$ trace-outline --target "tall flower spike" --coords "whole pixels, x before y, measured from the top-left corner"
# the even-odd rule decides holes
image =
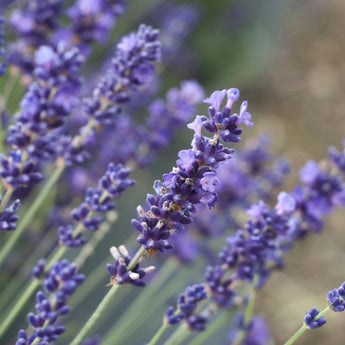
[[[148,84],[155,71],[154,63],[161,60],[160,42],[158,40],[159,31],[147,25],[141,25],[136,33],[132,33],[122,39],[118,45],[112,62],[112,66],[107,70],[104,76],[93,91],[92,96],[83,100],[84,113],[89,119],[88,123],[80,129],[80,136],[91,137],[94,132],[101,129],[105,125],[118,122],[115,116],[120,114],[122,110],[120,105],[128,102],[140,85]],[[64,137],[60,143],[60,153],[69,165],[82,162],[87,158],[86,145],[85,141],[76,140],[72,141],[71,137]]]
[[[205,329],[205,325],[207,321],[207,317],[203,315],[195,313],[199,303],[207,298],[207,293],[203,284],[195,285],[186,288],[185,292],[180,295],[177,302],[177,308],[175,309],[170,306],[167,310],[165,317],[167,323],[173,325],[185,320],[191,330],[201,331]]]
[[[5,45],[5,36],[3,27],[4,23],[4,21],[3,17],[0,17],[0,76],[2,76],[5,72],[6,67],[5,54],[4,43]]]
[[[86,193],[84,202],[77,208],[72,211],[71,215],[75,222],[82,226],[82,230],[97,231],[100,225],[103,221],[103,217],[99,215],[113,210],[115,206],[113,199],[120,197],[127,188],[134,185],[135,181],[128,178],[130,173],[129,169],[122,166],[121,164],[115,165],[110,163],[104,176],[101,177],[98,183],[98,188],[93,189],[89,188]],[[60,226],[58,230],[60,243],[68,247],[78,247],[83,245],[87,240],[83,235],[83,231],[76,231],[72,225]]]
[[[36,313],[29,313],[27,318],[34,331],[30,337],[24,330],[20,330],[17,341],[15,345],[46,344],[56,340],[61,334],[65,332],[65,326],[57,324],[58,319],[62,316],[70,313],[70,307],[66,304],[79,285],[85,280],[83,274],[77,274],[77,269],[75,264],[71,264],[65,259],[60,262],[56,262],[43,278],[42,284],[45,292],[41,291],[37,292],[36,297]]]
[[[80,48],[84,55],[89,54],[90,48],[90,44],[94,41],[102,43],[106,43],[109,33],[113,27],[118,16],[120,16],[125,10],[127,0],[77,0],[72,6],[67,9],[67,15],[71,21],[71,27],[67,29],[62,29],[55,33],[52,40],[56,42],[61,41],[66,42],[69,46],[76,45]]]
[[[233,150],[225,147],[221,144],[220,140],[227,142],[239,142],[242,130],[237,127],[238,115],[231,115],[231,109],[226,106],[220,111],[220,104],[213,103],[209,108],[209,117],[203,116],[197,116],[196,120],[188,126],[196,132],[192,144],[192,149],[183,150],[178,153],[177,167],[168,174],[163,174],[164,182],[157,181],[153,184],[157,195],[148,195],[146,200],[148,207],[146,211],[141,205],[138,209],[138,219],[131,220],[133,227],[140,233],[137,240],[147,251],[151,255],[158,251],[162,252],[172,248],[169,238],[172,233],[182,230],[185,225],[192,222],[196,204],[204,203],[210,208],[215,205],[217,198],[216,187],[218,180],[216,173],[219,163],[229,159]],[[202,126],[207,132],[214,134],[212,138],[200,135]],[[239,90],[231,88],[228,93],[232,98],[231,89],[239,95]],[[210,96],[213,99],[217,91]]]

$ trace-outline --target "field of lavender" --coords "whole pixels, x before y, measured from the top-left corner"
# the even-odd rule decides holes
[[[5,0],[0,2],[0,177],[0,345],[35,345],[61,344],[80,345],[201,345],[344,344],[342,329],[345,305],[343,217],[345,202],[345,125],[343,87],[345,74],[343,25],[345,5],[341,0],[317,1],[278,0],[272,3],[262,0],[175,1],[171,0]]]

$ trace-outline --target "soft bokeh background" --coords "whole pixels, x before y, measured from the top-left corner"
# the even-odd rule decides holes
[[[321,160],[326,157],[328,145],[340,146],[345,135],[345,23],[345,4],[343,0],[314,1],[280,0],[273,1],[257,0],[227,1],[223,0],[184,1],[198,6],[200,16],[180,53],[160,72],[165,80],[163,90],[179,84],[182,79],[195,78],[204,86],[208,94],[215,89],[238,87],[241,91],[241,98],[249,100],[249,108],[256,126],[245,131],[243,141],[267,132],[272,138],[273,150],[290,160],[293,168],[286,189],[290,190],[297,180],[299,168],[309,159]],[[285,270],[273,274],[269,282],[258,296],[257,313],[267,318],[276,344],[281,344],[300,326],[305,312],[313,306],[324,308],[327,291],[339,285],[345,278],[345,239],[343,235],[345,215],[340,210],[326,222],[325,231],[319,235],[313,235],[301,242],[288,254]],[[177,151],[189,145],[191,136],[189,131],[185,130],[178,134],[175,144],[164,151],[150,169],[135,174],[138,184],[134,193],[129,192],[120,203],[120,218],[113,233],[109,234],[85,269],[89,272],[100,263],[108,253],[109,246],[126,240],[132,230],[128,220],[135,215],[135,205],[144,202],[146,193],[151,192],[152,181],[160,177],[163,172],[168,172],[174,164]],[[164,1],[152,0],[142,1],[132,0],[126,13],[120,20],[113,35],[114,39],[134,28],[139,22],[156,25],[159,21],[154,9]],[[329,315],[329,323],[322,329],[307,333],[299,340],[298,344],[344,344],[344,336],[342,332],[345,322],[345,315]],[[104,294],[106,281],[101,280],[99,288],[83,306],[71,322],[85,319],[88,312],[93,309]],[[188,283],[196,283],[203,278],[191,278],[202,268],[190,267],[181,280],[181,289]],[[121,305],[109,317],[102,327],[104,333],[127,306]],[[158,329],[166,304],[159,313],[150,320],[150,329]],[[105,49],[99,49],[93,59],[93,67],[105,53]],[[141,339],[144,333],[133,335],[133,345]],[[213,344],[223,344],[222,337],[212,339]],[[172,302],[180,291],[172,295]],[[206,107],[202,106],[199,111],[206,111]],[[133,289],[131,299],[137,293]]]

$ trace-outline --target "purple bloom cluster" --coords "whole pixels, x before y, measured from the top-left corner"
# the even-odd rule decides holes
[[[329,305],[333,311],[337,312],[341,312],[345,310],[345,282],[338,288],[328,292],[327,299]]]
[[[233,299],[236,295],[235,287],[238,281],[242,281],[255,284],[258,287],[264,284],[272,268],[282,266],[282,260],[280,251],[286,250],[291,242],[290,235],[290,218],[295,208],[295,202],[291,195],[283,192],[278,197],[278,202],[275,209],[271,209],[265,204],[262,201],[248,210],[249,215],[253,218],[248,221],[244,230],[237,230],[234,235],[228,237],[226,241],[228,246],[222,248],[219,254],[221,265],[212,266],[208,266],[205,274],[205,278],[212,292],[214,301],[221,307],[230,307],[233,303]],[[231,275],[227,274],[230,269]]]
[[[240,344],[243,345],[267,345],[270,341],[270,335],[267,323],[264,318],[256,316],[247,324],[245,323],[243,314],[240,314],[237,320],[236,325],[236,329],[231,331],[228,337],[229,345],[233,344],[237,344],[238,336],[241,332],[245,332],[245,336]]]
[[[304,167],[300,170],[300,180],[305,184],[295,188],[292,194],[296,202],[296,208],[300,212],[300,217],[298,221],[299,227],[299,236],[303,236],[306,232],[310,230],[315,232],[320,231],[323,225],[323,217],[327,215],[337,206],[343,206],[345,203],[345,191],[343,178],[341,174],[336,174],[329,169],[325,164],[318,164],[314,161],[308,161]]]
[[[111,247],[110,251],[115,260],[113,264],[108,264],[105,266],[111,277],[110,285],[116,285],[130,284],[139,287],[145,286],[143,279],[146,273],[150,272],[155,269],[153,265],[145,268],[140,268],[139,263],[135,264],[132,269],[128,270],[128,266],[133,258],[129,253],[125,246],[121,246],[117,249],[116,247]]]
[[[256,288],[260,288],[266,281],[272,270],[283,266],[283,256],[301,236],[320,229],[323,217],[331,212],[335,207],[344,205],[344,185],[343,178],[335,171],[333,166],[324,162],[320,164],[309,161],[301,171],[300,177],[303,185],[299,186],[290,194],[283,192],[279,194],[275,208],[271,209],[262,201],[252,206],[247,212],[251,218],[247,222],[245,229],[239,229],[231,236],[226,239],[227,246],[222,248],[219,254],[220,264],[206,267],[205,278],[214,302],[220,307],[230,307],[239,301],[236,298],[240,283],[251,284]],[[345,284],[339,288],[332,291],[328,294],[328,300],[331,307],[337,311],[344,311]],[[313,325],[314,312],[309,315],[308,322]]]
[[[166,95],[166,100],[158,99],[152,102],[149,107],[150,113],[144,124],[135,123],[128,115],[122,114],[116,118],[116,123],[108,129],[106,136],[114,143],[114,147],[105,146],[101,151],[100,158],[101,162],[112,160],[124,164],[130,162],[141,168],[146,166],[156,157],[157,151],[166,146],[171,142],[174,130],[182,127],[189,121],[195,112],[195,107],[196,103],[200,102],[204,96],[204,92],[200,85],[194,81],[183,81],[180,88],[173,88],[168,91]],[[115,130],[117,134],[115,138],[113,134]],[[118,146],[121,149],[113,149]],[[123,142],[127,142],[124,147]]]
[[[55,49],[43,45],[36,53],[35,60],[35,75],[37,80],[30,85],[21,103],[21,111],[17,114],[15,123],[9,127],[7,143],[11,145],[12,150],[8,156],[1,154],[0,159],[1,163],[0,172],[7,193],[22,187],[28,187],[43,180],[44,176],[39,170],[39,165],[46,160],[53,160],[56,156],[56,144],[57,138],[53,130],[63,125],[66,117],[79,102],[79,91],[81,83],[78,73],[84,60],[77,49],[66,50],[62,45]],[[8,212],[14,217],[14,211],[18,206],[17,202],[14,207],[1,206]],[[7,230],[13,230],[14,221],[7,220],[12,224]],[[5,218],[10,217],[7,212]]]
[[[231,160],[226,161],[220,165],[217,171],[217,175],[219,182],[217,189],[217,205],[211,210],[207,210],[207,206],[203,205],[197,205],[197,211],[192,225],[188,227],[188,230],[173,237],[171,239],[174,246],[173,251],[179,260],[185,263],[190,262],[199,255],[205,255],[210,263],[216,259],[212,249],[209,248],[209,238],[223,235],[226,231],[239,227],[239,221],[243,209],[247,208],[259,198],[266,200],[271,200],[275,188],[282,184],[286,175],[290,172],[287,162],[283,159],[279,157],[275,157],[269,150],[267,137],[262,137],[257,141],[248,143],[242,148],[235,152]]]
[[[106,43],[109,33],[113,27],[118,16],[120,16],[125,10],[127,0],[77,0],[72,6],[67,9],[67,15],[71,21],[71,27],[67,29],[61,29],[54,34],[53,41],[64,41],[70,46],[78,46],[84,54],[88,54],[90,49],[90,44],[94,41],[102,43]]]
[[[339,152],[335,147],[331,147],[329,150],[329,158],[337,167],[340,171],[345,172],[345,139],[343,142],[343,146],[344,148],[342,152]]]
[[[322,326],[327,322],[324,316],[318,317],[319,313],[319,310],[316,308],[312,308],[311,310],[307,312],[304,318],[304,323],[311,329],[313,329],[318,328]]]
[[[57,22],[62,10],[63,2],[62,0],[50,0],[46,1],[34,0],[24,2],[25,6],[21,9],[14,10],[11,16],[11,23],[25,42],[30,46],[38,47],[48,43],[48,39],[47,34],[58,27],[58,23]]]
[[[20,205],[20,201],[17,199],[11,204],[6,207],[0,214],[0,231],[12,231],[16,229],[16,223],[18,219],[18,217],[15,213],[18,208]]]
[[[60,262],[56,262],[46,274],[43,278],[42,283],[45,292],[39,291],[36,295],[36,313],[28,313],[28,321],[34,330],[30,337],[24,330],[20,330],[16,344],[17,345],[44,344],[54,341],[65,331],[65,326],[57,324],[57,320],[62,316],[70,313],[70,307],[66,304],[79,285],[85,280],[83,274],[77,274],[77,268],[75,264],[71,264],[65,259]]]
[[[6,62],[1,60],[5,58],[5,51],[4,47],[5,41],[5,35],[3,29],[4,20],[1,16],[0,19],[0,76],[2,76],[5,72],[6,66]]]
[[[41,46],[46,45],[50,45],[50,35],[58,26],[58,20],[62,13],[63,1],[61,0],[49,0],[45,1],[36,0],[24,1],[23,8],[14,10],[11,16],[10,21],[18,36],[18,40],[9,46],[9,62],[17,67],[26,74],[31,75],[35,67],[33,53]]]
[[[113,199],[120,197],[123,192],[129,187],[134,185],[135,181],[129,179],[130,170],[122,166],[121,164],[115,165],[110,163],[106,172],[99,181],[98,188],[94,189],[89,188],[86,193],[84,202],[76,209],[72,210],[71,215],[76,224],[82,225],[82,230],[97,231],[104,218],[94,213],[105,213],[116,208]],[[68,247],[78,247],[83,245],[87,240],[83,235],[83,231],[75,231],[75,228],[71,225],[60,226],[58,230],[60,243]]]
[[[132,225],[140,234],[137,238],[137,242],[144,246],[147,252],[151,255],[158,251],[162,252],[173,247],[168,239],[173,232],[183,230],[185,225],[191,223],[196,210],[194,206],[203,202],[210,208],[215,205],[217,198],[216,187],[219,181],[215,173],[219,163],[229,159],[233,150],[225,147],[221,144],[220,140],[227,142],[237,142],[242,131],[237,127],[242,122],[240,116],[231,114],[231,107],[234,101],[238,99],[240,92],[236,89],[231,89],[222,93],[221,100],[218,96],[218,104],[211,103],[209,110],[209,119],[205,116],[197,116],[195,121],[188,126],[196,132],[192,144],[192,149],[180,151],[178,155],[177,166],[173,171],[163,176],[164,182],[156,181],[154,185],[156,195],[148,194],[147,199],[148,208],[147,212],[139,205],[138,210],[139,218],[132,220]],[[229,99],[225,107],[220,112],[220,105],[226,94]],[[200,134],[202,128],[213,134],[213,138],[209,138]],[[212,100],[220,91],[216,91],[211,96]]]
[[[180,49],[183,42],[189,34],[194,28],[200,16],[199,9],[195,4],[181,4],[177,5],[172,3],[164,3],[152,14],[153,20],[159,18],[159,23],[157,23],[161,29],[162,37],[162,47],[164,59],[173,64],[180,64],[186,61],[186,52]],[[177,53],[180,57],[181,53],[183,58],[173,59]]]
[[[85,114],[89,119],[88,123],[80,129],[80,137],[86,136],[86,139],[92,136],[95,131],[99,131],[103,126],[113,123],[118,124],[114,117],[122,111],[120,105],[129,101],[135,91],[141,86],[149,82],[155,71],[154,62],[161,61],[160,44],[158,40],[158,30],[146,25],[141,25],[136,33],[132,33],[124,37],[118,45],[112,62],[112,66],[107,70],[104,76],[93,91],[92,96],[84,99],[83,106]],[[60,153],[64,158],[68,164],[79,163],[84,161],[87,156],[85,139],[84,141],[79,139],[72,142],[72,138],[64,137],[60,143]]]
[[[38,80],[31,84],[21,103],[22,110],[17,114],[16,123],[9,128],[9,133],[7,141],[14,149],[19,149],[26,152],[33,165],[37,164],[39,160],[45,160],[55,158],[55,143],[57,140],[56,136],[52,134],[51,130],[60,127],[64,124],[65,119],[79,103],[79,92],[81,85],[81,81],[79,75],[79,71],[84,61],[83,57],[79,53],[77,49],[67,50],[61,45],[54,49],[47,46],[43,46],[36,52],[35,59],[35,67],[34,74]]]
[[[81,344],[84,345],[100,345],[100,340],[98,336],[96,336],[89,339],[87,339]]]
[[[199,314],[200,315],[195,314],[197,308],[199,303],[207,298],[207,293],[203,284],[188,286],[185,292],[180,295],[177,302],[177,308],[175,309],[171,306],[167,309],[165,318],[167,323],[173,325],[185,320],[191,330],[202,331],[205,329],[205,325],[207,321],[207,317],[203,315]]]

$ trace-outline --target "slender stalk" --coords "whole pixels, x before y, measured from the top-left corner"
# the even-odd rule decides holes
[[[118,285],[113,285],[96,309],[80,331],[74,339],[70,344],[71,345],[77,345],[81,343],[81,342],[99,318],[104,309],[107,307],[111,300],[118,290],[120,286]]]
[[[31,206],[27,211],[21,220],[18,224],[17,228],[11,235],[11,236],[2,249],[0,253],[0,266],[1,266],[9,253],[11,252],[17,241],[42,205],[46,199],[49,193],[63,172],[65,168],[65,164],[59,164],[51,176]]]
[[[247,326],[251,322],[253,315],[255,305],[256,297],[256,290],[253,286],[249,294],[249,299],[246,307],[244,313],[244,325]],[[240,345],[245,337],[247,333],[246,331],[242,329],[238,333],[237,337],[233,340],[233,345]]]
[[[100,317],[102,313],[110,302],[112,298],[120,287],[119,285],[113,285],[109,292],[105,295],[103,299],[91,316],[71,343],[70,345],[76,345],[80,344],[83,339],[96,322]],[[144,247],[140,247],[128,265],[126,270],[131,270],[139,261],[145,253]]]
[[[290,345],[294,344],[297,339],[307,330],[310,328],[304,323],[303,324],[283,345]],[[329,305],[326,308],[317,315],[316,319],[318,319],[329,311],[331,310]]]
[[[180,325],[176,330],[174,333],[172,333],[170,337],[165,341],[164,345],[176,345],[178,344],[185,338],[192,333],[188,330],[187,324],[184,322],[180,324]]]
[[[0,328],[0,337],[5,332],[20,311],[25,305],[40,284],[39,280],[34,280],[26,287],[22,289],[23,292],[19,300],[15,302],[14,306],[10,306],[9,311],[6,317]],[[45,270],[48,271],[53,265],[53,264],[61,259],[68,249],[68,247],[60,246],[46,263]],[[84,230],[83,224],[79,223],[74,230],[75,235]],[[87,257],[86,253],[82,253],[83,258],[80,257],[79,259],[83,264]],[[92,253],[93,248],[88,248],[88,254]],[[95,212],[91,212],[88,217],[92,217]],[[94,243],[92,243],[92,246],[97,244],[98,240]],[[105,195],[102,195],[100,199],[105,198]]]
[[[202,345],[207,340],[228,322],[230,317],[234,314],[234,310],[230,310],[226,312],[225,312],[209,325],[206,330],[199,333],[194,339],[189,342],[189,345]]]
[[[99,229],[95,232],[93,236],[84,246],[78,255],[75,259],[74,262],[79,269],[82,267],[90,255],[92,255],[95,249],[99,243],[104,237],[109,230],[110,230],[111,226],[109,223],[104,223],[100,225]]]
[[[107,345],[122,344],[128,335],[129,336],[134,332],[151,317],[149,316],[156,311],[157,307],[161,306],[162,303],[170,293],[170,290],[175,291],[175,284],[170,284],[163,291],[162,287],[177,269],[178,265],[178,261],[170,258],[161,269],[159,274],[153,282],[141,292],[139,296],[135,299],[121,316],[120,320],[112,327],[112,331],[108,332],[102,341],[102,344]],[[138,310],[146,310],[146,318],[138,317]],[[173,280],[179,282],[181,274]],[[147,306],[149,301],[149,307]]]
[[[28,300],[32,295],[40,284],[39,280],[36,279],[30,282],[32,283],[25,289],[23,293],[16,302],[14,306],[10,308],[9,312],[4,314],[5,315],[5,319],[1,322],[0,327],[0,340],[1,340],[4,334],[21,309],[24,307]]]
[[[155,345],[159,340],[168,328],[172,326],[165,322],[164,321],[159,329],[152,338],[148,344],[149,345]]]

